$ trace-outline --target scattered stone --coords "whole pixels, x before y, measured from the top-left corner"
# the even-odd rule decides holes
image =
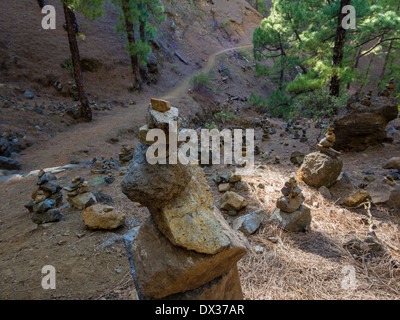
[[[279,242],[279,238],[275,237],[268,237],[268,240],[272,242],[272,243],[276,243],[275,244]]]
[[[219,190],[219,192],[225,192],[230,190],[230,184],[228,183],[223,183],[218,186]]]
[[[262,254],[264,251],[264,247],[260,246],[255,246],[254,249],[255,253],[260,254]]]
[[[249,190],[249,184],[248,186],[247,182],[243,181],[240,181],[235,183],[235,188],[236,190],[247,191]]]
[[[256,232],[256,231],[259,227],[262,221],[266,218],[266,214],[263,210],[259,210],[254,212],[240,217],[236,219],[232,222],[232,226],[234,230],[238,230],[245,234],[246,235],[250,235]]]
[[[351,195],[347,198],[344,200],[342,204],[349,207],[356,207],[363,203],[368,202],[366,201],[371,200],[371,197],[369,193],[365,190],[360,189],[355,193]]]
[[[21,169],[21,165],[18,161],[8,157],[0,156],[0,169],[11,170],[19,170]]]
[[[293,164],[297,165],[301,165],[303,163],[305,155],[301,152],[297,151],[295,151],[291,153],[290,160]]]
[[[238,211],[247,206],[248,204],[247,200],[243,198],[243,197],[236,193],[231,191],[227,191],[221,198],[221,200],[220,205],[222,209],[229,211],[229,210],[233,210]]]
[[[34,98],[34,94],[31,92],[27,90],[26,90],[23,95],[24,95],[24,97],[28,99],[32,99]]]
[[[89,207],[83,211],[82,218],[87,227],[91,229],[104,229],[109,230],[117,228],[125,223],[126,215],[123,213],[114,209],[113,207],[100,204],[96,204]]]
[[[387,161],[383,167],[385,169],[394,169],[400,171],[400,157],[393,157]]]

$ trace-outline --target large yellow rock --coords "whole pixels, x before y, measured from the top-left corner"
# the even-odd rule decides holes
[[[369,193],[365,190],[363,190],[361,189],[351,195],[343,201],[343,205],[350,207],[356,207],[363,203],[368,202],[366,201],[371,200],[371,197]]]
[[[167,101],[161,99],[151,98],[151,105],[154,110],[161,112],[165,112],[171,109],[170,103]]]
[[[83,211],[82,218],[85,224],[91,229],[114,229],[124,224],[126,218],[125,214],[120,211],[116,210],[110,206],[100,204],[96,204],[89,207]]]
[[[182,193],[160,208],[150,210],[161,232],[175,245],[183,247],[189,250],[194,250],[201,253],[214,254],[222,251],[228,247],[231,243],[229,229],[224,229],[223,225],[224,219],[214,206],[213,202],[213,198],[208,185],[206,184],[204,174],[201,168],[197,166],[194,166],[189,169],[192,173],[192,177],[186,188]]]
[[[248,204],[247,200],[238,194],[234,192],[230,191],[227,191],[221,198],[220,204],[222,209],[227,210],[233,210],[238,211],[247,206]]]

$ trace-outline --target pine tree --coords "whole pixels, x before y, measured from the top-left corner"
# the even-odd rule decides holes
[[[141,67],[146,70],[147,60],[152,51],[150,44],[151,40],[155,39],[157,31],[156,25],[160,24],[165,20],[164,9],[161,0],[113,0],[113,3],[117,5],[121,10],[120,19],[121,25],[117,26],[117,30],[122,31],[126,34],[128,40],[127,49],[131,57],[131,65],[134,76],[134,88],[140,89],[142,81],[140,73]]]
[[[103,14],[102,8],[104,4],[103,0],[63,0],[63,6],[67,29],[69,45],[70,49],[73,67],[73,72],[76,85],[78,89],[78,93],[81,106],[79,117],[83,118],[86,121],[92,121],[92,112],[86,95],[82,72],[79,49],[76,37],[79,29],[74,11],[80,11],[87,17],[92,20]]]

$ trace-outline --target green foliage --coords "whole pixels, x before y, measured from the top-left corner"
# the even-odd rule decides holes
[[[104,0],[60,0],[64,3],[72,10],[82,12],[85,16],[86,17],[91,20],[94,20],[104,15]]]
[[[195,91],[201,91],[202,89],[206,89],[211,90],[211,84],[210,75],[203,72],[193,76],[190,80],[190,84]]]
[[[239,119],[239,117],[231,111],[230,110],[226,111],[221,111],[217,113],[213,114],[215,119],[223,124],[227,123],[225,122],[235,121]]]
[[[320,89],[310,92],[305,93],[296,97],[295,103],[293,103],[291,107],[290,118],[296,118],[301,117],[310,118],[315,120],[323,118],[331,118],[337,114],[339,110],[346,107],[349,97],[346,93],[339,97],[331,96],[328,89],[324,88],[325,89]]]

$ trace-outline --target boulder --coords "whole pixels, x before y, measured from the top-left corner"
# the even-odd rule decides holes
[[[89,207],[83,211],[82,215],[82,219],[86,226],[92,229],[104,229],[109,230],[117,228],[125,223],[126,215],[120,211],[116,210],[110,206],[100,204],[96,204]]]
[[[302,205],[298,210],[292,213],[288,213],[284,212],[278,208],[275,209],[269,220],[269,222],[285,230],[293,232],[303,232],[310,231],[310,226],[312,218],[310,209],[307,207]]]
[[[238,194],[234,192],[230,191],[227,191],[221,198],[220,203],[220,207],[225,210],[230,211],[228,210],[233,210],[238,211],[247,206],[248,204],[247,200]]]
[[[141,203],[143,205],[156,208],[161,207],[165,203],[173,199],[183,191],[191,179],[187,166],[183,165],[179,162],[175,165],[169,164],[156,164],[152,165],[147,162],[146,157],[146,150],[149,147],[139,143],[136,150],[128,171],[125,175],[121,183],[122,192],[132,201]]]
[[[150,208],[150,212],[153,216],[161,232],[175,245],[201,253],[214,254],[222,251],[229,247],[234,236],[231,229],[227,227],[224,219],[220,212],[214,207],[213,198],[208,186],[205,181],[204,173],[200,167],[196,166],[190,169],[192,178],[181,194],[166,204],[162,208],[154,209]]]
[[[266,218],[266,214],[263,210],[259,210],[254,212],[240,217],[236,219],[232,222],[232,226],[234,230],[236,230],[240,231],[246,235],[250,235],[256,232],[256,231],[259,227],[262,221]]]
[[[21,164],[18,161],[11,158],[0,156],[0,169],[11,170],[18,170],[21,168]]]
[[[162,298],[174,294],[196,289],[225,274],[234,268],[238,260],[245,255],[249,247],[247,241],[244,236],[232,230],[231,243],[226,249],[216,254],[205,254],[173,245],[159,230],[156,226],[151,217],[142,224],[137,233],[132,245],[132,258],[134,262],[137,280],[140,288],[144,296],[155,298]]]
[[[157,128],[163,130],[163,131],[168,133],[169,129],[170,122],[174,121],[178,121],[179,112],[177,108],[173,107],[169,110],[165,112],[162,112],[155,110],[150,106],[147,115],[147,124],[150,129]]]
[[[351,103],[335,121],[334,124],[336,139],[334,147],[339,150],[351,150],[360,151],[365,149],[370,146],[381,143],[386,139],[386,127],[389,121],[396,119],[398,115],[398,103],[396,98],[384,97],[377,97],[371,100],[371,106],[365,106],[359,102]]]
[[[318,188],[324,186],[328,188],[334,184],[339,176],[343,167],[343,163],[341,159],[332,157],[326,154],[319,152],[314,152],[307,155],[304,159],[304,161],[299,170],[299,179],[304,181],[307,184],[313,187]]]

